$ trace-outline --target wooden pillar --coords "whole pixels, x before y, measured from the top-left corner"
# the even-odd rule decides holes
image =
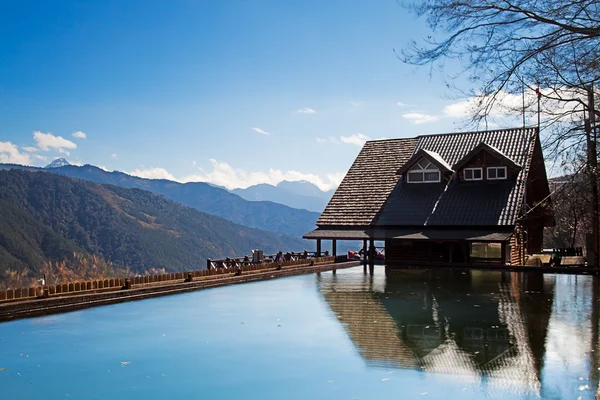
[[[369,252],[369,266],[370,274],[373,275],[374,273],[375,254],[376,254],[374,241],[375,240],[371,239],[369,245],[370,243]]]
[[[332,254],[335,258],[337,255],[337,244],[335,239],[333,239],[332,242]]]
[[[363,272],[366,273],[367,271],[367,239],[363,240],[363,247],[362,251],[363,259]]]
[[[321,257],[321,239],[317,239],[316,242],[316,257]]]

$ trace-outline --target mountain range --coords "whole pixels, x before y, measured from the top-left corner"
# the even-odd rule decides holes
[[[294,208],[305,209],[316,212],[322,212],[333,195],[334,190],[326,191],[322,191],[315,185],[306,181],[281,181],[278,185],[260,184],[243,189],[233,189],[232,192],[249,201],[269,201],[286,205]]]
[[[59,260],[71,260],[78,254],[97,256],[116,265],[142,272],[152,268],[180,271],[203,268],[206,258],[247,255],[251,249],[260,248],[267,252],[303,250],[307,243],[300,239],[277,233],[250,228],[184,206],[144,190],[123,188],[112,185],[101,185],[40,171],[33,172],[13,169],[0,171],[0,277],[8,268],[17,269],[25,268],[35,273],[46,263]]]
[[[11,164],[0,164],[0,169],[24,169],[30,171],[44,171],[101,184],[108,184],[126,188],[138,188],[162,195],[169,199],[202,212],[220,217],[245,226],[289,235],[295,237],[300,237],[304,234],[314,229],[319,213],[302,209],[298,209],[270,201],[248,201],[239,196],[224,189],[202,182],[186,183],[184,184],[172,181],[159,179],[155,180],[136,177],[118,171],[110,172],[91,165],[78,166],[66,165],[55,167],[50,164],[47,169]]]

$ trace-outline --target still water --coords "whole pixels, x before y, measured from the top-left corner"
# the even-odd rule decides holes
[[[376,267],[374,276],[364,275],[361,268],[227,287],[0,324],[0,399],[7,399],[433,399],[593,399],[598,387],[599,363],[598,281],[588,276],[488,272],[430,271],[384,273],[383,267]]]

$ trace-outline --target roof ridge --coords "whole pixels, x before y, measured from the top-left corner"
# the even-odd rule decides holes
[[[414,140],[418,139],[418,135],[417,137],[401,138],[395,138],[377,139],[371,139],[366,141],[366,143],[373,142],[395,141],[408,140]]]
[[[419,135],[414,138],[432,137],[439,136],[462,135],[478,134],[485,133],[507,132],[508,131],[523,131],[527,130],[534,129],[534,130],[538,128],[537,126],[529,126],[525,127],[513,128],[509,128],[490,130],[473,131],[465,132],[455,132],[443,133],[429,134]]]

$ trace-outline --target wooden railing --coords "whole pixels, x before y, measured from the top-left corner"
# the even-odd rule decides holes
[[[303,252],[292,252],[263,255],[263,259],[260,261],[254,261],[252,256],[245,255],[247,256],[218,259],[207,259],[207,269],[220,268],[230,269],[245,266],[259,264],[272,263],[281,261],[283,263],[291,261],[306,260],[317,258],[317,252],[301,251]],[[324,257],[329,257],[329,252],[326,251],[320,255]]]
[[[140,275],[127,278],[120,278],[73,282],[26,288],[0,290],[0,303],[16,301],[31,300],[42,298],[114,291],[151,286],[189,282],[206,279],[212,279],[249,273],[259,273],[263,271],[275,270],[285,268],[334,263],[337,258],[332,256],[316,257],[314,253],[309,252],[309,256],[305,258],[297,256],[293,259],[278,261],[271,261],[272,256],[265,257],[263,263],[248,263],[238,262],[227,267],[221,266],[217,263],[225,260],[215,260],[215,267],[210,269],[151,275]]]

